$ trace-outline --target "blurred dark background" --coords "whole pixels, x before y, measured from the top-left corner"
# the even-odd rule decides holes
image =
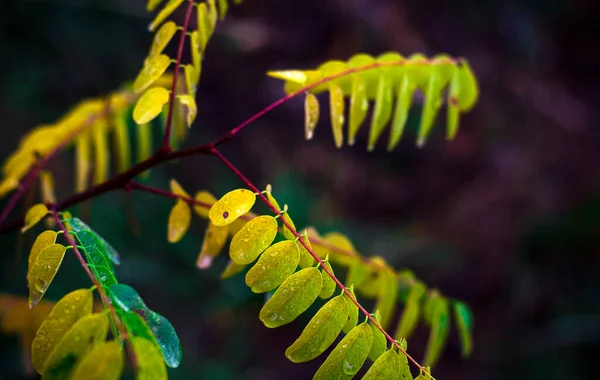
[[[468,58],[481,84],[481,98],[475,109],[460,120],[462,125],[455,142],[445,142],[442,115],[427,146],[418,150],[413,143],[419,108],[415,109],[407,136],[393,154],[386,153],[383,141],[375,153],[366,153],[366,126],[356,146],[335,150],[328,122],[322,121],[312,142],[303,140],[303,101],[290,102],[252,125],[240,137],[224,146],[223,152],[261,187],[271,182],[280,201],[288,204],[297,226],[315,225],[321,232],[336,230],[351,236],[361,254],[385,256],[396,268],[410,268],[429,285],[470,304],[475,314],[475,349],[471,359],[461,360],[456,331],[452,332],[445,353],[433,373],[439,379],[592,379],[600,342],[600,132],[596,125],[599,94],[598,2],[547,0],[474,1],[312,0],[299,1],[249,0],[232,8],[208,47],[198,98],[199,116],[185,145],[201,144],[228,130],[282,95],[281,83],[263,75],[269,69],[312,68],[328,59],[346,59],[358,51],[376,55],[391,50],[407,55],[417,51],[430,55],[442,52]],[[224,282],[217,278],[226,261],[222,256],[209,271],[201,272],[193,266],[202,241],[204,222],[194,220],[193,229],[177,246],[166,243],[166,223],[171,201],[139,193],[133,203],[139,227],[138,234],[124,215],[124,195],[116,192],[95,200],[90,224],[121,252],[122,264],[117,270],[120,281],[136,287],[151,308],[168,317],[177,329],[185,351],[181,368],[169,372],[172,379],[309,379],[322,359],[298,366],[287,361],[283,353],[309,319],[275,330],[265,329],[257,317],[263,298],[248,291],[241,275]],[[29,128],[56,120],[81,99],[106,94],[136,76],[153,36],[145,29],[151,19],[142,0],[2,0],[0,11],[0,158],[6,158]],[[148,182],[166,189],[169,178],[176,178],[190,191],[206,189],[218,195],[242,184],[213,158],[199,157],[154,169]],[[26,295],[26,259],[31,237],[19,240],[16,233],[2,238],[0,292]],[[46,298],[55,300],[74,288],[88,286],[89,282],[73,257],[67,257]],[[1,336],[0,377],[10,379],[24,377],[16,337]],[[72,193],[72,153],[65,153],[50,165],[58,182],[59,200]],[[423,326],[409,342],[409,350],[420,360],[428,333]]]

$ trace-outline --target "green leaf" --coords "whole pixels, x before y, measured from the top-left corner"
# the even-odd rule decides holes
[[[437,296],[432,302],[433,302],[432,306],[433,310],[431,328],[424,359],[423,361],[425,366],[431,366],[435,364],[447,340],[449,329],[449,312],[448,301],[441,296]]]
[[[333,298],[322,307],[309,322],[297,340],[286,350],[285,354],[288,359],[293,362],[298,363],[309,361],[321,355],[335,340],[340,333],[347,319],[348,306],[346,301],[341,295]]]
[[[358,320],[358,316],[359,310],[356,304],[356,297],[354,291],[354,287],[352,284],[348,289],[352,296],[352,299],[344,292],[343,296],[347,302],[348,306],[348,317],[343,329],[344,333],[350,332],[357,324]]]
[[[162,76],[170,65],[172,60],[165,54],[161,54],[147,59],[142,70],[138,75],[134,83],[133,89],[135,93],[139,94],[148,88]],[[140,124],[144,122],[137,122]]]
[[[374,361],[382,355],[386,351],[387,347],[387,339],[383,333],[373,322],[369,320],[369,326],[371,327],[373,335],[373,344],[369,353],[369,358]],[[381,318],[378,309],[373,316],[380,325]]]
[[[388,268],[381,269],[382,283],[380,287],[375,309],[380,311],[381,315],[381,323],[382,327],[387,328],[392,317],[397,299],[397,281],[394,272]]]
[[[112,264],[107,258],[105,254],[100,251],[97,247],[88,247],[83,250],[86,257],[88,264],[94,275],[102,285],[104,287],[109,287],[118,283]]]
[[[163,107],[169,100],[169,91],[161,87],[154,87],[145,92],[138,101],[133,112],[133,117],[137,124],[144,124],[150,122],[162,112]]]
[[[325,270],[321,269],[321,274],[323,279],[321,293],[320,291],[319,297],[323,299],[327,299],[331,297],[334,293],[336,289],[336,284],[334,280],[327,274]],[[333,269],[327,260],[323,265],[333,274]]]
[[[408,361],[407,357],[403,352],[398,352],[400,359],[400,365],[399,380],[413,380],[413,378]],[[405,338],[401,338],[398,342],[400,347],[407,353],[407,341]]]
[[[470,66],[467,61],[463,59],[459,62],[458,68],[460,75],[460,90],[457,96],[458,104],[462,112],[466,112],[472,109],[476,103],[479,95],[479,90],[476,78]]]
[[[79,289],[65,295],[54,307],[51,312],[39,328],[33,342],[31,349],[31,359],[32,365],[38,373],[43,374],[45,369],[45,364],[50,354],[54,347],[58,342],[73,325],[77,320],[92,313],[93,299],[92,291],[88,289]]]
[[[71,380],[118,380],[123,372],[124,366],[124,358],[123,351],[120,344],[115,341],[109,341],[95,346],[90,353],[81,359],[76,365],[69,378]]]
[[[369,134],[368,151],[372,151],[383,130],[388,123],[391,115],[392,105],[392,91],[393,85],[391,76],[388,74],[381,74],[378,81],[377,90]],[[386,72],[383,69],[382,72]]]
[[[170,0],[158,14],[149,26],[149,31],[153,31],[177,9],[181,4],[184,0]]]
[[[299,265],[302,269],[314,266],[315,261],[313,257],[300,241],[299,240],[298,245],[298,246],[300,250],[300,256]],[[307,245],[312,251],[312,246],[308,237],[303,235],[300,239],[304,241]]]
[[[246,189],[236,189],[226,194],[215,203],[214,203],[209,212],[209,218],[216,226],[223,226],[231,223],[235,220],[249,211],[254,205],[256,201],[256,195],[252,192]]]
[[[472,336],[473,318],[472,313],[468,305],[462,302],[458,301],[454,301],[453,304],[454,314],[459,332],[460,339],[462,348],[462,353],[463,357],[467,357],[471,354],[473,347]]]
[[[390,349],[378,357],[373,364],[362,378],[362,380],[382,380],[384,379],[395,380],[400,378],[400,373],[401,363],[399,355],[392,349]]]
[[[283,228],[282,226],[283,231],[282,233],[285,238],[289,240],[295,240],[296,238],[295,234],[291,231],[296,230],[295,225],[289,214],[287,210],[287,205],[282,209],[276,199],[273,197],[270,183],[266,188],[266,196],[268,200],[276,209],[280,211],[281,215],[281,219],[291,226],[292,230],[289,228],[283,222]]]
[[[41,233],[36,239],[31,249],[28,261],[28,268],[27,279],[29,280],[30,275],[29,272],[33,267],[38,256],[44,248],[50,245],[55,243],[57,236],[57,232],[50,230],[48,230]]]
[[[193,82],[197,83],[199,79],[201,72],[201,62],[202,58],[201,54],[203,50],[200,39],[199,31],[195,29],[190,35],[190,49],[192,61],[193,66],[197,74],[197,79]]]
[[[155,35],[148,58],[152,58],[162,53],[165,48],[171,40],[175,34],[177,30],[177,26],[174,22],[170,21],[162,26]]]
[[[120,257],[118,252],[108,243],[104,239],[78,218],[74,217],[67,220],[66,221],[76,234],[79,241],[84,248],[91,247],[96,247],[98,251],[105,255],[113,262],[118,265],[120,264]]]
[[[315,374],[313,380],[346,379],[352,379],[360,369],[364,363],[370,351],[373,339],[371,328],[365,322],[353,329],[341,340]]]
[[[136,380],[167,380],[167,372],[164,361],[162,359],[160,351],[153,342],[141,337],[135,337],[131,339],[138,360],[138,364],[136,376]]]
[[[43,249],[36,258],[34,263],[29,272],[29,305],[32,309],[41,300],[59,269],[67,248],[60,244],[50,244]]]
[[[299,270],[294,274],[284,281],[274,294],[265,304],[261,310],[259,316],[260,320],[269,328],[273,328],[281,326],[291,322],[308,309],[318,296],[320,292],[322,284],[322,279],[320,271],[313,267]]]
[[[136,312],[142,316],[150,328],[156,339],[162,352],[164,359],[168,366],[175,368],[181,363],[182,353],[179,339],[172,324],[164,317],[148,308],[135,289],[125,284],[117,284],[110,287],[110,291],[112,298],[123,310]]]
[[[277,233],[277,220],[271,216],[266,215],[262,215],[254,218],[247,222],[241,229],[231,240],[229,253],[231,258],[236,264],[241,265],[248,264],[254,261],[263,251],[269,247],[275,238]]]
[[[330,102],[330,115],[332,128],[335,144],[337,148],[341,148],[343,144],[343,128],[345,119],[344,114],[344,108],[345,106],[343,93],[340,87],[334,84],[329,84]]]
[[[159,347],[155,337],[152,331],[142,316],[138,314],[134,311],[130,311],[118,310],[119,317],[126,328],[128,333],[136,337],[144,338],[154,343]]]
[[[171,209],[168,221],[168,241],[171,243],[175,243],[179,241],[185,234],[189,228],[191,221],[191,209],[187,202],[181,199],[178,199],[172,209]]]
[[[388,151],[393,150],[397,145],[402,137],[405,125],[408,118],[409,110],[411,106],[416,88],[416,84],[411,79],[408,75],[404,75],[398,88],[398,93],[396,96],[396,101],[394,117],[392,123],[388,145]]]
[[[55,346],[49,356],[45,365],[45,370],[43,374],[43,379],[63,379],[70,371],[75,362],[92,350],[94,346],[105,341],[108,331],[109,325],[107,317],[105,313],[95,313],[83,317],[76,322],[60,340]]]
[[[319,119],[319,115],[320,111],[319,103],[315,95],[307,91],[305,99],[305,136],[306,140],[312,139],[315,129]]]
[[[346,283],[346,286],[354,285],[359,290],[364,281],[368,278],[372,271],[371,268],[363,263],[360,257],[357,257],[349,266],[348,272],[345,283]]]
[[[358,75],[354,75],[352,81],[352,89],[350,103],[349,119],[348,140],[348,145],[354,145],[356,136],[366,117],[368,111],[369,105],[367,97],[365,81]]]
[[[404,309],[395,334],[395,339],[398,340],[402,338],[409,338],[412,334],[419,320],[421,299],[425,291],[425,287],[417,282],[411,289]]]
[[[34,226],[42,220],[49,212],[48,208],[43,204],[40,203],[33,206],[28,210],[25,216],[25,220],[24,225],[21,230],[21,232],[25,232]]]
[[[260,257],[255,265],[246,273],[246,283],[254,293],[263,293],[274,289],[278,286],[294,272],[298,265],[300,255],[298,247],[295,241],[291,240],[286,240],[275,244],[268,248]]]

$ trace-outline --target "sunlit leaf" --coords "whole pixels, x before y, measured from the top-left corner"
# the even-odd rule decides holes
[[[360,76],[354,75],[352,81],[352,90],[350,102],[349,120],[348,139],[348,145],[354,145],[357,132],[364,122],[369,106],[367,98],[365,81]]]
[[[171,40],[175,34],[177,30],[177,26],[174,22],[170,21],[162,25],[162,26],[155,35],[148,58],[151,58],[158,55],[162,53],[165,48]]]
[[[351,298],[344,292],[343,296],[346,301],[348,305],[348,315],[346,323],[343,328],[344,333],[348,333],[357,325],[359,309],[356,303],[356,297],[354,293],[354,286],[350,286],[348,290],[352,296]]]
[[[179,241],[185,234],[189,228],[191,221],[191,210],[187,202],[183,201],[182,199],[178,199],[175,204],[171,210],[169,217],[168,224],[168,241],[171,243],[175,243]]]
[[[317,371],[313,378],[314,380],[345,379],[352,379],[360,369],[364,363],[370,351],[373,339],[372,332],[368,324],[364,323],[351,330],[338,344]]]
[[[449,329],[449,312],[448,301],[444,298],[438,295],[433,302],[433,313],[430,333],[423,362],[427,366],[431,366],[435,364],[447,340]]]
[[[347,319],[347,303],[341,295],[333,298],[328,302],[317,312],[304,329],[299,337],[285,352],[286,357],[293,362],[298,363],[304,362],[312,360],[322,354],[335,340],[340,333]]]
[[[294,272],[298,264],[300,254],[296,242],[291,240],[286,240],[275,244],[268,248],[260,257],[255,265],[247,272],[246,279],[246,283],[254,293],[263,293],[274,289],[278,286]]]
[[[133,88],[136,93],[141,93],[149,87],[163,75],[171,63],[171,59],[167,55],[161,54],[147,59],[142,70],[138,75],[134,83],[134,87]]]
[[[206,191],[201,191],[196,193],[194,198],[196,202],[204,204],[205,206],[194,205],[194,211],[201,217],[208,219],[209,217],[209,211],[213,204],[217,201],[215,197],[210,193]]]
[[[28,210],[25,216],[25,220],[24,225],[21,230],[21,232],[25,232],[34,226],[42,220],[49,212],[48,208],[43,204],[40,203],[33,206]]]
[[[214,258],[221,252],[227,241],[230,225],[222,226],[216,226],[211,222],[209,222],[205,233],[201,251],[196,263],[197,268],[202,269],[206,269],[210,267]]]
[[[400,365],[401,365],[399,356],[392,348],[381,355],[377,359],[362,378],[362,380],[381,380],[388,379],[392,380],[399,379]]]
[[[388,123],[391,115],[392,107],[392,89],[393,87],[390,75],[382,74],[379,78],[377,85],[377,90],[369,134],[368,151],[372,151],[383,130]]]
[[[65,254],[66,249],[67,248],[60,244],[50,244],[43,249],[37,256],[33,265],[29,271],[29,304],[32,308],[41,300],[59,269]]]
[[[281,326],[291,322],[310,307],[320,293],[322,282],[320,271],[313,267],[300,270],[284,281],[274,294],[265,304],[260,312],[259,317],[266,327],[273,328]]]
[[[404,75],[398,89],[398,93],[396,96],[396,101],[394,117],[392,123],[388,147],[390,151],[396,147],[402,137],[408,116],[410,107],[412,103],[416,86],[407,75]]]
[[[30,275],[29,273],[33,267],[38,256],[43,249],[52,244],[56,242],[57,235],[56,231],[48,230],[41,233],[36,239],[30,251],[28,262],[28,268],[27,279],[29,280]]]
[[[161,112],[163,107],[169,100],[169,91],[161,87],[154,87],[145,92],[138,101],[133,112],[133,117],[137,124],[144,124],[149,122],[158,116]]]
[[[226,225],[231,223],[242,215],[246,214],[253,206],[256,200],[256,195],[251,191],[244,189],[237,189],[226,194],[215,203],[214,203],[209,212],[209,218],[215,225],[220,226]]]
[[[462,302],[458,301],[454,301],[453,304],[454,314],[459,333],[460,340],[462,348],[462,353],[463,357],[469,356],[471,353],[473,348],[472,335],[473,318],[472,313],[468,305]]]
[[[262,215],[254,218],[247,222],[237,234],[232,239],[229,253],[232,260],[239,265],[248,264],[252,262],[266,249],[271,245],[277,233],[277,222],[273,217],[266,215]]]
[[[142,316],[150,328],[155,337],[167,365],[173,368],[177,367],[181,361],[182,353],[180,342],[173,326],[165,317],[148,309],[136,290],[129,286],[124,284],[111,285],[110,291],[112,298],[123,310],[136,312]]]
[[[332,277],[330,277],[324,269],[321,269],[322,278],[323,282],[322,283],[322,287],[321,291],[319,295],[321,299],[326,299],[332,296],[336,289],[336,284]],[[328,269],[333,274],[333,269],[329,262],[325,262],[324,267]]]
[[[149,12],[153,11],[163,0],[148,0],[146,9]]]
[[[83,317],[73,324],[72,326],[54,347],[45,364],[45,368],[43,374],[43,379],[63,379],[71,370],[78,359],[83,357],[92,350],[94,346],[105,341],[108,331],[109,325],[107,317],[105,313],[95,313]]]
[[[136,375],[136,380],[167,380],[167,372],[164,361],[162,359],[160,350],[156,346],[155,344],[147,339],[139,337],[135,337],[131,339],[138,361],[138,365]]]
[[[69,378],[71,380],[116,380],[120,378],[124,368],[124,359],[123,350],[118,342],[114,341],[110,341],[97,345],[84,357],[77,363]]]
[[[373,344],[369,353],[369,358],[374,361],[382,355],[386,351],[387,347],[387,339],[383,333],[373,322],[369,320],[369,326],[371,327],[373,335]],[[378,310],[373,316],[376,321],[380,324],[381,318]]]
[[[190,35],[190,49],[192,61],[193,66],[195,70],[195,74],[198,74],[197,78],[199,78],[201,71],[201,64],[203,47],[201,46],[200,35],[198,30],[194,30]],[[198,83],[198,80],[195,80],[194,83]]]
[[[397,329],[395,335],[395,339],[398,340],[401,338],[409,338],[414,330],[419,320],[421,299],[425,290],[422,284],[416,283],[411,289],[404,309]]]
[[[196,117],[197,113],[197,107],[196,102],[194,97],[190,95],[179,95],[178,98],[181,103],[182,104],[187,107],[187,108],[186,120],[188,128],[192,125]]]
[[[54,307],[49,315],[40,327],[33,342],[31,349],[31,357],[32,365],[38,373],[43,374],[45,369],[46,362],[50,354],[54,347],[58,342],[73,325],[77,320],[92,313],[93,299],[91,290],[87,289],[80,289],[72,292],[63,297]]]
[[[153,31],[179,7],[184,0],[170,0],[158,14],[149,26],[149,31]]]
[[[315,95],[307,91],[305,101],[305,136],[307,140],[312,139],[319,117],[319,103]]]
[[[476,103],[479,93],[478,83],[474,74],[470,66],[467,61],[463,59],[459,63],[458,67],[460,74],[460,90],[457,96],[458,104],[462,112],[470,111]]]
[[[334,84],[330,84],[329,88],[330,104],[330,116],[333,134],[336,147],[339,148],[343,145],[343,140],[344,112],[344,106],[345,106],[343,93],[339,86]]]

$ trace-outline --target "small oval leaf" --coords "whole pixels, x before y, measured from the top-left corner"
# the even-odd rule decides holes
[[[183,201],[182,199],[178,199],[176,203],[173,207],[170,213],[168,221],[168,241],[171,243],[175,243],[179,241],[185,234],[189,228],[191,221],[191,210],[187,202]]]
[[[190,128],[194,121],[196,117],[197,113],[197,107],[196,102],[194,97],[190,95],[179,95],[178,98],[181,103],[182,104],[187,107],[186,120],[188,128]]]
[[[412,334],[419,320],[421,300],[425,290],[422,284],[416,283],[411,289],[397,329],[395,335],[395,339],[398,340],[402,338],[409,338]]]
[[[212,194],[207,191],[201,191],[196,193],[194,198],[196,202],[200,203],[202,205],[194,205],[194,210],[200,217],[208,219],[209,217],[209,211],[212,206],[217,200]]]
[[[435,364],[447,340],[449,329],[449,314],[448,301],[440,295],[433,300],[433,310],[430,334],[429,337],[426,348],[425,356],[423,361],[425,366],[431,366]]]
[[[345,106],[343,93],[340,87],[334,84],[330,84],[329,88],[330,98],[330,116],[332,128],[335,144],[337,148],[341,148],[343,144],[343,128],[345,119],[344,114],[344,106]]]
[[[29,273],[29,305],[32,308],[41,300],[60,267],[67,248],[60,244],[51,244],[44,248],[37,257]]]
[[[462,353],[463,357],[470,356],[473,347],[472,336],[473,318],[472,313],[468,305],[464,303],[456,300],[453,304],[454,314],[459,332],[459,335],[462,348]]]
[[[343,329],[344,333],[350,332],[357,324],[358,320],[358,316],[359,310],[356,304],[356,297],[354,293],[354,286],[352,285],[348,289],[351,294],[353,299],[352,299],[344,292],[343,296],[348,304],[348,315],[346,323]]]
[[[33,267],[38,256],[44,248],[50,245],[55,243],[57,236],[57,232],[50,230],[48,230],[41,233],[36,239],[31,249],[28,261],[28,268],[27,279],[29,280],[30,276],[30,272]]]
[[[175,34],[177,30],[177,26],[174,22],[170,21],[162,26],[155,35],[148,58],[151,58],[158,55],[162,53],[165,48],[171,40]]]
[[[321,269],[322,279],[323,280],[322,287],[319,297],[323,299],[327,299],[331,297],[334,293],[336,289],[336,284],[332,277],[329,276],[325,270]],[[330,263],[326,261],[323,265],[332,273],[334,273]]]
[[[400,378],[400,366],[401,364],[399,355],[392,349],[390,349],[383,354],[377,359],[362,378],[362,380],[380,380],[384,379],[395,380]]]
[[[157,346],[150,340],[140,337],[135,337],[131,339],[138,360],[138,364],[136,376],[136,380],[167,380],[167,372],[164,361],[162,360],[161,353]]]
[[[263,251],[269,247],[275,238],[277,233],[277,223],[276,219],[268,215],[262,215],[254,218],[247,222],[232,239],[229,253],[231,258],[236,264],[241,265],[252,263]]]
[[[353,329],[341,340],[315,374],[312,380],[347,379],[352,379],[360,369],[365,361],[371,348],[373,338],[371,329],[365,322]]]
[[[154,87],[145,92],[138,101],[133,112],[133,117],[137,124],[144,124],[150,122],[162,112],[163,107],[169,100],[169,91],[161,87]]]
[[[34,226],[42,220],[49,212],[48,208],[43,204],[40,203],[33,206],[28,210],[25,216],[25,220],[24,225],[21,230],[21,232],[25,232]]]
[[[161,54],[147,59],[142,70],[138,75],[133,85],[134,92],[139,94],[149,87],[162,76],[171,64],[171,60],[166,54]],[[137,122],[140,124],[143,122]]]
[[[348,309],[346,300],[342,296],[338,296],[333,298],[320,309],[309,322],[302,332],[298,339],[286,350],[285,354],[288,359],[293,362],[298,363],[309,361],[314,359],[323,353],[335,340],[340,333],[343,327],[346,322]]]
[[[209,222],[205,233],[201,251],[196,263],[197,268],[202,269],[208,269],[212,264],[214,258],[219,255],[226,243],[229,233],[230,225],[218,227],[211,222]]]
[[[369,353],[369,358],[374,361],[375,361],[386,351],[387,347],[387,340],[385,336],[381,330],[369,319],[369,326],[371,327],[373,335],[373,344]],[[373,316],[376,321],[380,324],[381,316],[380,318],[379,310]]]
[[[259,317],[266,327],[273,328],[281,326],[291,322],[310,307],[320,293],[322,282],[320,271],[313,267],[301,270],[297,272],[284,281],[274,294],[265,304],[260,312]]]
[[[354,75],[352,82],[352,89],[350,103],[349,119],[348,140],[348,145],[354,145],[356,136],[366,117],[369,106],[367,95],[366,85],[363,79],[359,75]]]
[[[295,241],[290,240],[286,240],[275,244],[268,248],[260,257],[255,265],[246,273],[246,283],[254,293],[263,293],[274,289],[278,286],[294,272],[298,265],[300,255],[298,247]]]
[[[39,373],[43,375],[47,359],[54,347],[67,331],[81,318],[92,313],[93,299],[92,291],[88,289],[79,289],[65,295],[54,307],[37,332],[31,348],[31,362],[33,367]]]
[[[115,341],[110,341],[95,346],[90,352],[78,362],[70,376],[69,380],[118,380],[123,372],[124,366],[124,358],[123,351],[120,344]]]
[[[319,119],[319,103],[317,98],[313,93],[307,92],[305,100],[305,136],[306,140],[311,140],[313,136],[315,129]]]
[[[212,206],[209,212],[209,218],[216,226],[223,226],[231,223],[241,216],[247,213],[252,208],[256,201],[256,195],[252,192],[246,189],[237,189],[226,194]]]
[[[149,31],[153,31],[165,20],[182,4],[183,0],[170,0],[158,14],[149,26]],[[153,9],[155,8],[150,8]]]

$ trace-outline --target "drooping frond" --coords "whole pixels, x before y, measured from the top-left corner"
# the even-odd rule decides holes
[[[415,93],[419,91],[423,96],[423,105],[417,140],[417,145],[422,146],[430,133],[439,110],[444,102],[443,96],[446,91],[445,101],[447,108],[447,139],[452,140],[457,133],[459,115],[470,110],[478,99],[478,87],[476,79],[465,59],[455,59],[445,55],[438,55],[430,59],[418,53],[407,58],[393,52],[374,57],[364,54],[355,55],[346,62],[340,61],[328,61],[314,70],[290,70],[268,72],[269,76],[285,81],[284,89],[288,94],[306,89],[306,115],[305,126],[307,139],[311,139],[319,117],[319,107],[315,94],[328,91],[330,100],[331,122],[335,143],[338,148],[343,145],[343,130],[347,114],[348,120],[347,139],[348,145],[353,145],[358,131],[365,122],[371,101],[373,105],[368,142],[368,150],[372,151],[387,125],[391,125],[387,149],[392,150],[398,144],[403,134]],[[345,98],[349,98],[349,110],[345,113]]]
[[[129,88],[114,92],[105,97],[86,100],[80,103],[55,123],[40,126],[32,130],[22,138],[16,151],[7,158],[2,167],[2,179],[0,183],[0,197],[19,187],[21,180],[39,163],[70,147],[75,147],[75,183],[76,191],[83,191],[92,183],[96,184],[105,181],[113,170],[117,172],[125,171],[134,164],[132,157],[132,141],[136,141],[137,162],[152,155],[154,129],[150,124],[138,125],[129,125],[133,105],[138,98]],[[187,129],[183,120],[176,115],[172,142],[176,144],[183,140]],[[40,184],[46,198],[52,194],[51,184],[48,171]],[[155,84],[159,88],[170,85],[173,77],[168,73],[158,79]]]
[[[224,19],[230,4],[225,0],[209,0],[197,3],[181,0],[169,0],[157,14],[149,26],[150,31],[155,32],[154,39],[141,71],[137,76],[134,86],[134,91],[142,95],[135,108],[133,116],[135,121],[140,124],[150,121],[169,108],[169,102],[171,98],[170,90],[152,87],[156,81],[176,60],[164,53],[165,49],[178,33],[186,33],[185,37],[180,35],[180,47],[184,46],[187,36],[191,55],[191,62],[186,64],[180,63],[179,67],[183,72],[185,86],[178,87],[173,99],[177,99],[177,104],[172,106],[180,108],[180,112],[185,113],[186,123],[190,128],[197,114],[197,107],[195,99],[196,91],[200,79],[202,62],[207,44],[213,34],[218,19]],[[186,29],[172,21],[166,21],[178,8],[187,6],[190,11],[186,15]],[[159,0],[149,0],[147,4],[147,11],[154,11],[163,2]],[[191,21],[191,7],[195,7],[196,17],[195,22]],[[235,0],[234,3],[239,4],[242,0]]]

